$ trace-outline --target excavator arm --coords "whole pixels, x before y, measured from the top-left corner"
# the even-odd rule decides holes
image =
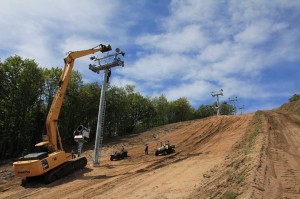
[[[100,45],[88,50],[74,51],[69,52],[64,59],[65,66],[60,77],[59,84],[54,98],[47,117],[46,122],[46,127],[48,140],[38,144],[36,146],[47,144],[48,148],[51,152],[58,151],[57,138],[59,138],[60,148],[60,150],[63,150],[63,148],[59,133],[57,127],[57,123],[60,112],[65,94],[71,74],[74,65],[75,59],[91,54],[98,52],[106,52],[111,50],[111,46],[110,45],[106,46],[107,45],[100,44]]]

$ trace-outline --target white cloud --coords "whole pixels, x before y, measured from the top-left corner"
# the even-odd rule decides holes
[[[125,87],[127,85],[137,85],[137,83],[136,82],[131,80],[127,78],[122,78],[119,76],[114,76],[116,77],[112,77],[110,81],[111,81],[110,84],[113,85],[114,85],[118,87]]]
[[[124,74],[132,79],[142,80],[146,81],[150,81],[154,83],[164,81],[175,78],[179,81],[185,75],[187,70],[194,65],[193,61],[192,61],[187,57],[183,55],[177,54],[165,54],[161,53],[159,54],[151,54],[148,56],[144,56],[133,63],[132,66],[126,67],[125,66],[123,74]]]
[[[272,5],[266,1],[245,1],[241,3],[234,1],[230,1],[227,3],[217,3],[213,1],[177,1],[173,1],[170,5],[170,16],[164,19],[163,28],[160,33],[154,34],[149,34],[142,36],[137,39],[137,43],[144,51],[140,55],[142,56],[133,63],[133,67],[129,69],[127,74],[135,74],[133,79],[143,79],[146,81],[150,81],[156,84],[167,80],[176,82],[174,86],[170,84],[163,90],[168,98],[173,99],[183,96],[188,96],[189,100],[195,100],[194,93],[198,93],[197,90],[201,90],[199,84],[192,82],[204,82],[204,85],[213,85],[207,82],[214,82],[213,86],[209,86],[207,92],[211,89],[221,87],[225,89],[228,95],[239,95],[243,97],[251,99],[255,97],[267,98],[273,96],[272,91],[266,86],[260,86],[257,82],[258,79],[261,84],[262,71],[272,67],[272,65],[288,59],[288,54],[290,52],[289,58],[297,54],[290,51],[296,49],[289,44],[286,34],[290,27],[289,22],[277,15],[282,15],[282,4],[278,2]],[[180,49],[176,48],[178,45],[185,47]],[[188,67],[183,67],[185,62]],[[145,56],[147,52],[151,54]],[[179,89],[182,93],[178,92]]]
[[[147,49],[151,51],[153,51],[152,49],[158,50],[162,51],[166,53],[189,53],[199,51],[199,49],[205,45],[208,41],[206,40],[208,40],[203,34],[200,27],[196,25],[190,25],[183,27],[182,30],[173,32],[168,32],[163,34],[155,35],[147,35],[137,39],[137,44],[143,46]]]
[[[266,21],[258,21],[258,22],[250,24],[251,25],[247,26],[245,30],[239,33],[234,37],[236,41],[241,43],[248,44],[259,44],[265,42],[266,42],[269,37],[270,33],[270,26],[271,26],[270,22]]]
[[[165,96],[170,100],[175,100],[181,97],[187,97],[193,105],[195,102],[200,100],[204,100],[208,98],[211,98],[210,93],[214,88],[215,86],[210,83],[206,81],[201,80],[197,80],[197,81],[190,83],[184,83],[180,85],[176,86],[172,86],[165,90],[164,91]]]
[[[223,41],[222,43],[208,45],[202,50],[198,56],[198,60],[204,62],[215,62],[220,61],[224,59],[229,55],[232,48],[233,47],[231,42],[227,41]]]
[[[110,2],[93,0],[77,2],[75,4],[72,0],[54,1],[37,1],[35,0],[21,1],[12,0],[8,1],[0,1],[1,12],[0,25],[2,28],[0,38],[0,49],[7,54],[17,54],[27,58],[33,58],[43,66],[53,67],[61,63],[66,52],[91,48],[100,43],[104,43],[114,38],[120,42],[118,33],[123,33],[130,23],[123,23],[117,27],[118,19],[113,18],[119,16],[118,11],[122,5],[120,1],[116,1]]]
[[[67,37],[63,40],[59,46],[61,53],[67,54],[69,51],[77,51],[89,49],[93,48],[101,44],[107,45],[109,45],[109,42],[105,41],[101,41],[101,43],[96,39],[94,38],[83,38],[79,36],[70,36],[72,37]]]
[[[223,92],[225,97],[228,98],[232,96],[238,96],[242,98],[248,99],[252,99],[265,98],[270,97],[270,91],[264,90],[264,88],[254,82],[242,79],[234,78],[222,78],[220,82],[222,86]]]
[[[146,95],[153,96],[165,93],[168,98],[173,100],[179,97],[185,96],[195,104],[202,101],[202,96],[210,96],[211,91],[223,88],[226,95],[237,95],[251,100],[254,92],[257,98],[261,97],[265,99],[287,93],[289,89],[280,88],[276,93],[270,89],[277,80],[266,81],[262,78],[267,76],[266,72],[272,73],[274,68],[289,67],[289,62],[300,62],[299,49],[300,35],[299,20],[300,1],[262,0],[246,0],[241,2],[236,0],[222,1],[200,0],[174,0],[166,7],[167,2],[158,4],[163,6],[157,10],[152,10],[147,6],[149,1],[125,3],[119,0],[109,2],[92,0],[73,3],[71,0],[55,1],[48,0],[44,1],[30,0],[25,1],[9,0],[2,0],[0,4],[1,9],[0,24],[1,28],[0,41],[0,57],[6,59],[2,56],[18,54],[26,58],[34,58],[40,65],[50,67],[63,65],[63,59],[66,52],[92,48],[100,43],[111,44],[113,48],[120,47],[127,55],[123,58],[125,66],[122,70],[114,69],[111,82],[119,87],[128,84],[136,85],[136,90]],[[90,63],[89,56],[76,60],[75,69],[81,73],[85,82],[98,81],[102,82],[102,75],[95,74],[87,68]],[[295,84],[285,86],[295,88]],[[156,16],[164,16],[162,19]]]
[[[283,23],[278,23],[268,20],[259,20],[261,21],[257,21],[253,22],[246,27],[243,31],[234,36],[235,40],[238,42],[245,44],[252,44],[254,45],[259,44],[263,44],[269,40],[273,39],[271,34],[277,33],[275,32],[281,31],[287,28],[287,24]]]
[[[170,6],[171,16],[167,19],[165,21],[165,27],[171,31],[180,29],[179,27],[183,25],[189,24],[202,23],[206,24],[215,23],[214,18],[215,20],[220,8],[220,5],[224,4],[216,1],[206,0],[199,1],[191,0],[182,1],[180,0],[172,0]]]

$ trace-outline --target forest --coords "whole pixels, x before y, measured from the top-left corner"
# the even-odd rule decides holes
[[[42,135],[46,134],[45,129],[45,121],[58,85],[59,78],[62,71],[60,67],[46,68],[40,67],[33,59],[25,59],[17,55],[8,57],[6,60],[0,62],[0,160],[17,157],[34,151],[34,145],[42,140]],[[170,101],[163,95],[152,98],[146,97],[135,91],[134,85],[127,85],[123,87],[110,86],[106,94],[105,124],[104,129],[104,139],[115,136],[119,136],[142,132],[150,128],[166,124],[208,117],[215,113],[214,104],[210,105],[200,105],[198,109],[194,109],[189,102],[184,96],[174,101]],[[58,124],[58,128],[64,144],[71,147],[75,145],[73,138],[73,132],[80,124],[91,129],[90,141],[94,139],[96,130],[99,105],[99,101],[101,90],[101,86],[98,82],[90,83],[83,83],[82,76],[78,71],[73,70],[60,114]],[[220,113],[224,115],[229,114],[232,107],[225,102],[220,104]]]

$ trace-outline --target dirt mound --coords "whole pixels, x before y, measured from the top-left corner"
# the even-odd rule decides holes
[[[204,119],[178,123],[155,128],[141,134],[124,137],[104,146],[101,151],[100,166],[95,168],[91,166],[93,153],[91,149],[83,153],[89,160],[88,166],[84,169],[48,185],[37,183],[33,184],[26,188],[20,186],[20,179],[10,178],[0,182],[0,198],[144,198],[260,198],[297,198],[300,193],[299,187],[300,181],[299,167],[300,161],[299,153],[300,147],[300,118],[296,115],[291,115],[278,111],[270,111],[264,112],[260,111],[255,114],[228,116],[217,116]],[[176,152],[165,156],[155,156],[154,151],[158,142],[168,140],[176,146]],[[129,156],[125,159],[118,161],[110,161],[109,156],[113,148],[117,148],[124,144]],[[147,142],[149,149],[149,155],[144,155],[144,146]]]

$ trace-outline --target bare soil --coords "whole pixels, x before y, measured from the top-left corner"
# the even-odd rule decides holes
[[[25,188],[20,185],[22,181],[12,174],[11,165],[0,166],[0,198],[106,198],[217,198],[300,198],[300,116],[279,110],[259,111],[254,114],[250,114],[231,116],[216,116],[204,119],[178,123],[155,128],[138,135],[134,135],[119,139],[112,143],[104,146],[101,152],[100,167],[92,167],[93,150],[87,150],[82,154],[88,158],[88,164],[85,169],[81,170],[47,185],[37,182],[30,184]],[[155,156],[154,151],[158,142],[167,140],[176,145],[176,152],[165,156]],[[113,149],[123,146],[128,150],[128,158],[118,161],[110,161],[109,156]],[[144,146],[147,142],[149,146],[149,155],[144,155]]]

